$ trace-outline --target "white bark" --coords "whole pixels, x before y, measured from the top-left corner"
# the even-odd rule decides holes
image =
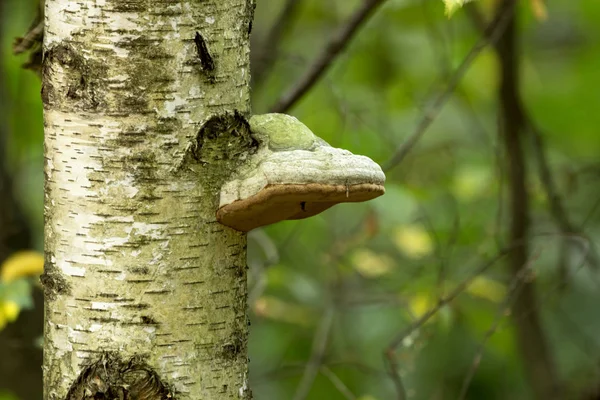
[[[250,399],[247,382],[246,235],[215,223],[219,189],[249,145],[242,140],[216,139],[208,161],[196,162],[186,155],[204,123],[218,115],[249,114],[249,26],[252,16],[252,0],[183,0],[175,2],[136,0],[46,0],[43,87],[46,161],[45,216],[46,269],[43,278],[46,296],[44,383],[46,400],[80,399],[85,393],[76,388],[79,375],[97,361],[118,369],[117,360],[151,370],[177,399]],[[194,41],[195,33],[200,31],[214,60],[215,71],[203,70]],[[108,390],[100,385],[86,390]]]

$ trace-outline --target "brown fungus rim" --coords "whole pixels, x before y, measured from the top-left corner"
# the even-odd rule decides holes
[[[319,183],[310,183],[308,184],[274,184],[264,187],[257,193],[245,199],[237,200],[220,208],[217,212],[217,220],[222,224],[240,231],[249,231],[258,227],[275,223],[283,220],[300,219],[311,217],[327,209],[336,204],[348,202],[361,202],[370,200],[385,194],[384,185],[372,183],[368,183],[349,185],[334,185]]]

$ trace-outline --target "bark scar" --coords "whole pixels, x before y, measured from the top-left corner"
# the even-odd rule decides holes
[[[207,74],[213,74],[215,67],[214,61],[209,51],[206,43],[204,39],[200,33],[196,32],[194,39],[194,44],[195,42],[198,57],[203,71]]]
[[[142,357],[136,356],[127,361],[121,360],[119,356],[113,353],[104,353],[101,358],[85,367],[70,388],[65,400],[85,400],[118,399],[159,400],[175,400],[174,393],[160,378],[156,372],[146,364]]]

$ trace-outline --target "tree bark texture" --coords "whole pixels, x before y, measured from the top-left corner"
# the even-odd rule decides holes
[[[250,399],[247,381],[246,236],[215,222],[219,188],[254,146],[245,119],[249,114],[249,39],[253,10],[253,0],[192,0],[170,1],[130,0],[46,0],[42,97],[44,102],[45,138],[45,271],[42,279],[45,291],[44,400],[103,398],[175,399]]]

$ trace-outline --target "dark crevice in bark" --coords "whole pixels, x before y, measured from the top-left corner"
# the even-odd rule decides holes
[[[174,393],[144,361],[141,357],[135,357],[128,361],[122,361],[117,355],[108,353],[103,355],[100,359],[86,367],[80,374],[77,380],[71,387],[65,400],[107,400],[111,399],[152,400],[175,400]]]
[[[214,61],[211,55],[207,45],[202,35],[197,31],[194,38],[194,42],[196,46],[197,54],[203,70],[206,74],[210,75],[214,72],[215,66]]]
[[[498,12],[503,13],[507,6],[511,15],[506,30],[495,47],[500,60],[501,70],[501,80],[499,89],[501,138],[504,144],[507,162],[511,217],[510,228],[510,243],[524,243],[512,251],[509,258],[509,268],[511,275],[516,276],[527,263],[529,255],[528,238],[530,223],[529,198],[526,179],[527,169],[523,147],[525,121],[520,102],[519,89],[520,84],[519,67],[519,51],[517,43],[517,27],[515,19],[516,0],[505,0],[499,7]],[[530,385],[537,400],[561,399],[561,388],[551,352],[546,335],[543,329],[535,289],[535,281],[523,282],[522,289],[515,299],[512,314],[514,318],[518,344]]]
[[[215,176],[210,167],[219,167],[214,171],[222,171],[221,165],[226,162],[228,175],[238,169],[240,163],[250,154],[254,154],[258,147],[258,142],[252,135],[248,121],[239,111],[236,110],[232,113],[224,113],[211,116],[201,127],[190,149],[193,160],[207,168],[203,171],[207,177],[211,177],[210,181],[214,181],[215,185],[219,187],[227,177],[220,173]]]

